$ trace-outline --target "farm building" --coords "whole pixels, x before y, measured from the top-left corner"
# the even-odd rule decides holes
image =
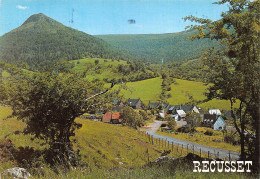
[[[109,111],[107,112],[106,112],[102,119],[102,122],[107,123],[119,124],[123,121],[120,119],[120,113],[118,112],[113,113]]]
[[[129,97],[128,102],[131,108],[132,107],[134,109],[142,109],[143,102],[142,104],[142,102],[139,97],[139,99],[130,99]]]
[[[222,117],[215,114],[211,115],[213,114],[204,114],[203,125],[203,126],[213,128],[215,130],[223,130],[225,128],[226,124],[225,120]]]

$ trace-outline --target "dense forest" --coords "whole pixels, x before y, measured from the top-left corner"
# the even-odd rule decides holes
[[[112,46],[100,39],[74,29],[67,27],[60,23],[40,13],[31,16],[19,27],[0,37],[0,59],[6,62],[18,65],[25,64],[29,64],[29,69],[38,70],[51,69],[54,63],[60,60],[72,60],[90,57],[117,59],[128,59],[128,58]]]
[[[216,41],[212,41],[208,39],[202,39],[198,40],[198,39],[191,41],[187,40],[187,38],[197,33],[197,30],[187,30],[189,31],[178,32],[180,33],[158,34],[122,35],[102,35],[96,36],[107,42],[123,50],[127,54],[129,54],[134,57],[140,60],[145,61],[160,63],[164,62],[164,63],[176,61],[180,61],[194,59],[200,57],[203,52],[207,49],[213,47],[218,48],[220,47],[220,43]]]

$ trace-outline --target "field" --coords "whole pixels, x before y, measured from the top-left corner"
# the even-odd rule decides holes
[[[189,96],[192,96],[195,101],[200,101],[206,99],[206,97],[204,94],[206,91],[207,87],[204,83],[200,82],[191,81],[178,79],[175,79],[176,83],[172,84],[170,93],[172,97],[171,96],[168,100],[167,98],[168,103],[172,105],[176,105],[185,104],[191,102],[191,99],[189,99]],[[128,82],[127,85],[130,89],[133,92],[127,91],[123,91],[122,93],[125,97],[126,99],[131,98],[138,98],[140,97],[142,101],[146,104],[148,104],[149,100],[152,102],[159,101],[159,96],[161,92],[161,87],[162,79],[158,77],[158,78],[151,79],[135,82]],[[230,102],[225,100],[223,100],[213,99],[213,100],[197,105],[202,108],[206,111],[209,108],[217,108],[221,110],[230,110]]]
[[[155,101],[159,100],[159,96],[161,92],[161,87],[162,79],[160,78],[151,78],[153,79],[149,79],[135,82],[129,82],[125,85],[128,87],[128,90],[123,90],[121,94],[127,99],[129,98],[133,98],[135,99],[139,98],[147,105],[149,102],[149,100],[154,101]]]
[[[126,63],[126,61],[118,60],[120,61],[108,59],[94,58],[84,58],[86,59],[74,60],[70,61],[70,63],[74,63],[75,66],[74,66],[72,70],[78,72],[82,72],[86,71],[86,78],[91,79],[98,79],[102,80],[105,78],[111,79],[112,78],[116,78],[121,76],[116,69],[119,64],[121,64],[125,65]],[[98,60],[99,64],[95,64],[95,60]]]
[[[74,145],[75,149],[79,149],[83,160],[87,162],[92,167],[100,169],[106,169],[118,167],[136,167],[144,165],[148,162],[148,156],[147,149],[149,153],[149,160],[152,161],[160,156],[164,149],[163,147],[151,144],[146,136],[137,130],[125,126],[108,124],[105,123],[92,121],[78,118],[76,122],[83,124],[82,128],[76,131],[76,135],[77,143]],[[40,145],[42,141],[39,140],[31,141],[29,136],[21,134],[16,135],[12,133],[15,131],[24,129],[25,123],[18,121],[14,118],[3,120],[13,112],[9,107],[0,106],[0,142],[6,139],[11,139],[16,148],[21,147],[32,147],[41,150],[45,147]],[[0,158],[0,171],[15,165],[12,163],[2,163]],[[169,155],[177,157],[181,155],[173,152]]]

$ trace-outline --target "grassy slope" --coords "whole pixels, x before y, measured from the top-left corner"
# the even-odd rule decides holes
[[[117,66],[120,64],[126,65],[126,61],[118,60],[120,61],[115,60],[113,61],[110,59],[92,58],[86,58],[84,59],[70,61],[70,63],[74,63],[75,65],[73,69],[71,70],[79,72],[87,71],[85,70],[91,65],[91,67],[87,72],[86,77],[86,78],[91,79],[99,79],[101,80],[105,78],[111,79],[112,78],[122,77],[119,72],[118,74]],[[100,69],[100,73],[98,74],[95,70],[98,66]],[[95,65],[95,60],[99,60],[99,64],[97,65]],[[110,65],[112,65],[112,67],[107,67]]]
[[[122,91],[122,93],[125,97],[126,98],[141,98],[142,101],[146,104],[148,104],[150,99],[152,101],[159,100],[159,96],[161,92],[161,87],[162,79],[160,78],[154,78],[152,79],[144,80],[136,82],[129,82],[125,85],[130,89],[126,91]]]
[[[177,83],[176,84],[172,84],[170,94],[171,92],[172,97],[168,99],[168,102],[172,105],[184,104],[190,102],[189,95],[188,97],[187,93],[192,96],[196,100],[203,100],[207,97],[203,95],[206,90],[207,86],[204,85],[204,83],[178,79],[175,79]],[[138,98],[140,97],[142,101],[146,104],[148,104],[149,100],[153,101],[157,101],[159,100],[159,96],[161,92],[161,85],[162,79],[158,78],[153,78],[155,79],[151,79],[135,82],[127,83],[127,86],[132,90],[132,94],[129,90],[122,93],[125,95],[125,98]],[[209,108],[217,108],[221,110],[228,110],[230,109],[230,105],[229,101],[214,99],[210,101],[199,105],[197,106],[201,107],[206,110]]]
[[[77,144],[74,145],[75,149],[80,149],[83,160],[89,163],[91,167],[103,168],[126,167],[136,167],[147,163],[148,158],[147,153],[148,148],[150,161],[158,157],[163,152],[163,148],[156,145],[150,145],[148,138],[141,134],[136,130],[125,126],[108,124],[80,119],[78,117],[77,122],[84,124],[76,133]],[[7,138],[12,140],[16,147],[22,146],[23,147],[28,146],[37,149],[43,149],[43,146],[39,146],[41,141],[31,141],[30,136],[26,136],[22,134],[16,135],[12,134],[13,131],[21,130],[25,127],[24,123],[13,118],[5,120],[2,120],[13,112],[9,107],[0,106],[0,141],[4,140],[4,137],[9,134]],[[0,172],[7,168],[14,167],[16,164],[8,163],[2,163],[0,158]],[[176,153],[170,153],[175,157],[181,155]]]

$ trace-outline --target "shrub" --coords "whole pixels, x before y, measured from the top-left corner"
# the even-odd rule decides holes
[[[233,145],[240,145],[240,138],[238,134],[230,132],[228,132],[224,134],[224,141]]]
[[[172,131],[174,131],[176,126],[177,126],[177,124],[175,120],[174,119],[168,122],[168,128]]]
[[[210,128],[208,128],[204,134],[207,135],[212,136],[214,134],[214,130]]]

